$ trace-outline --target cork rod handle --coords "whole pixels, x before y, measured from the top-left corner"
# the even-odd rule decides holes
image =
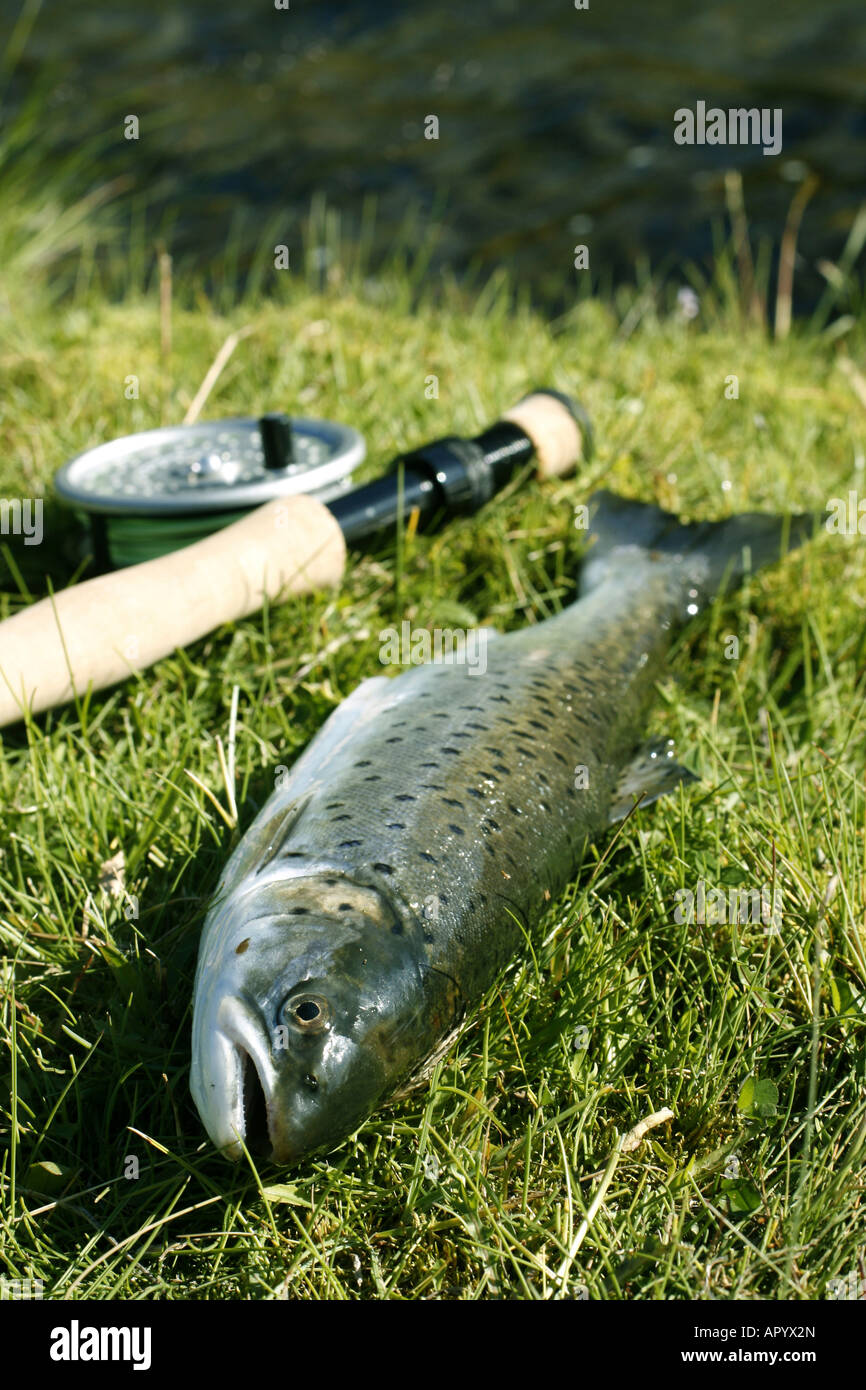
[[[346,549],[340,526],[325,505],[305,495],[271,501],[235,523],[186,548],[127,569],[106,574],[43,599],[0,624],[0,728],[21,718],[28,706],[34,714],[70,700],[74,694],[109,686],[208,633],[222,623],[237,620],[260,609],[265,601],[336,585],[344,572]]]

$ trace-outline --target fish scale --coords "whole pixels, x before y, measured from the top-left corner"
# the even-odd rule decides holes
[[[335,711],[250,827],[228,864],[204,928],[196,979],[191,1087],[212,1139],[230,1157],[240,1157],[243,1140],[282,1162],[334,1145],[423,1067],[516,952],[544,905],[575,876],[588,841],[635,805],[694,778],[664,750],[640,747],[640,735],[675,627],[750,567],[778,556],[784,527],[779,519],[753,515],[687,526],[657,508],[602,494],[594,502],[595,545],[582,575],[581,598],[552,619],[493,639],[485,647],[485,670],[453,654],[452,659],[365,681]],[[784,529],[790,545],[805,536],[807,518],[797,518]]]

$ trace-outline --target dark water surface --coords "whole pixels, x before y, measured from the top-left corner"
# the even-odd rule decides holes
[[[204,266],[219,263],[229,242],[241,246],[239,276],[250,251],[266,237],[299,248],[301,224],[318,192],[340,213],[343,234],[358,237],[365,198],[375,197],[374,253],[391,246],[410,208],[418,209],[418,227],[438,233],[433,266],[505,268],[538,299],[555,302],[575,292],[574,243],[587,243],[595,278],[633,278],[636,259],[646,253],[655,267],[710,253],[712,219],[722,215],[724,169],[742,169],[752,232],[778,240],[792,193],[808,167],[823,180],[804,220],[797,287],[808,300],[821,284],[815,259],[838,256],[863,191],[866,123],[866,7],[861,0],[727,0],[707,5],[679,0],[591,0],[589,11],[577,11],[572,0],[482,0],[462,4],[292,0],[286,11],[265,0],[188,0],[183,4],[44,0],[12,80],[12,103],[50,81],[39,109],[40,135],[57,154],[93,137],[102,142],[90,172],[94,180],[123,172],[152,205],[152,226],[171,224],[171,250]],[[783,153],[766,158],[759,147],[679,146],[673,140],[673,111],[701,100],[710,105],[782,108]],[[140,140],[123,139],[123,118],[133,112],[140,118]],[[439,117],[439,140],[424,139],[424,120]],[[20,6],[0,0],[6,33]]]

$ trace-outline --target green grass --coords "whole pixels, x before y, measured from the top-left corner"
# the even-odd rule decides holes
[[[227,333],[249,327],[213,392],[204,417],[287,407],[350,421],[368,436],[370,474],[401,449],[440,434],[476,432],[534,383],[577,393],[595,421],[598,456],[581,476],[542,488],[530,481],[443,532],[353,560],[340,591],[286,604],[214,634],[120,687],[0,734],[0,918],[3,1054],[1,1274],[43,1279],[47,1296],[109,1298],[546,1298],[824,1298],[830,1280],[861,1271],[866,1072],[864,793],[866,634],[864,540],[826,536],[727,600],[679,638],[647,733],[671,735],[701,783],[634,816],[601,842],[578,878],[535,926],[531,945],[476,1012],[428,1086],[375,1116],[335,1154],[289,1172],[228,1166],[209,1149],[188,1092],[190,1008],[197,941],[209,897],[230,850],[287,765],[361,678],[378,672],[379,630],[395,623],[517,626],[542,620],[572,598],[582,542],[572,511],[599,482],[692,514],[812,508],[863,484],[863,408],[836,360],[839,340],[862,362],[865,338],[841,300],[826,332],[803,326],[779,343],[743,321],[724,257],[691,326],[668,311],[676,285],[622,291],[608,304],[582,295],[571,312],[548,325],[499,279],[468,296],[393,267],[374,278],[336,263],[320,293],[303,278],[261,273],[257,290],[235,305],[188,284],[176,285],[171,354],[161,353],[159,307],[149,261],[139,253],[124,294],[107,299],[98,255],[82,256],[75,289],[58,296],[37,266],[0,286],[13,311],[0,317],[0,495],[43,495],[59,463],[90,444],[181,418]],[[72,523],[49,502],[44,546],[5,548],[0,617],[70,577],[77,563]],[[676,892],[707,885],[771,885],[783,895],[782,927],[678,924]],[[236,829],[185,775],[192,772],[228,808],[218,752],[238,686]],[[100,889],[101,867],[121,850],[136,909]],[[618,1155],[619,1138],[664,1105],[675,1117]],[[749,1078],[774,1082],[768,1104],[748,1107]],[[140,399],[124,399],[126,375],[140,377]],[[724,397],[728,375],[739,376],[739,400]],[[439,399],[424,395],[429,375],[439,377]],[[738,659],[724,656],[728,636],[739,637]]]

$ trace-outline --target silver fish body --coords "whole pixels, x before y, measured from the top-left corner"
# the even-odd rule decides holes
[[[639,750],[639,735],[676,623],[706,603],[747,542],[759,561],[778,553],[780,527],[774,519],[749,517],[687,529],[657,509],[602,496],[600,538],[586,571],[583,597],[553,619],[490,641],[483,672],[458,660],[415,667],[397,677],[368,679],[336,710],[259,814],[230,860],[204,927],[195,987],[191,1089],[212,1141],[231,1159],[241,1155],[243,1142],[281,1163],[336,1145],[423,1066],[517,951],[546,899],[559,893],[578,869],[587,842],[634,804],[635,795],[656,796],[692,776],[667,757]]]

